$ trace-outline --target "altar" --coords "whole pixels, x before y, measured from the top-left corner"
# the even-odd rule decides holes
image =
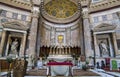
[[[71,75],[72,77],[72,70],[71,69],[73,68],[70,68],[74,65],[70,62],[49,62],[50,63],[47,63],[48,68],[49,66],[49,74],[51,74],[51,76],[59,76],[57,75],[62,76],[67,76]]]
[[[73,65],[72,60],[74,59],[70,56],[72,55],[49,55],[49,57],[47,58],[49,61],[47,64],[47,65],[49,68],[49,74],[51,74],[51,76],[59,76],[57,75],[64,76],[68,76],[73,74],[71,73],[71,71],[72,73],[71,68]]]
[[[48,61],[52,60],[58,62],[71,61],[73,60],[73,56],[72,58],[71,55],[48,55],[50,56],[46,59],[50,60]]]

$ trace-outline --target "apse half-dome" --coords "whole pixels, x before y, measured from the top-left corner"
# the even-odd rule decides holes
[[[77,5],[73,2],[69,0],[52,0],[45,5],[45,9],[48,14],[57,18],[66,18],[72,16],[77,10]]]

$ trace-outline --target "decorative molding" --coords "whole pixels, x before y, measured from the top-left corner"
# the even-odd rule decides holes
[[[50,25],[48,25],[44,23],[42,25],[44,26],[41,26],[50,31],[51,31],[52,26],[51,28]]]
[[[110,8],[118,6],[120,7],[120,6],[119,3],[120,5],[120,0],[106,0],[99,2],[95,3],[91,3],[90,5],[90,0],[80,0],[82,7],[86,7],[89,6],[89,13],[99,12],[100,11]],[[35,5],[36,7],[36,4],[38,8],[40,5],[40,1],[38,0],[32,1],[34,2],[29,1],[17,0],[0,0],[0,4],[3,4],[8,6],[11,7],[18,9],[19,9],[30,12],[33,6]],[[69,0],[75,3],[76,4],[77,4],[79,0]],[[50,0],[46,1],[48,0],[46,0],[44,1],[46,5],[49,1],[52,1]]]
[[[73,15],[67,18],[56,18],[52,16],[50,16],[47,12],[43,11],[45,12],[42,12],[42,17],[48,21],[54,23],[58,24],[56,23],[61,24],[66,24],[71,23],[75,21],[80,18],[80,14],[81,13],[77,12]]]
[[[94,28],[93,31],[96,32],[108,31],[115,30],[116,26],[114,25],[103,23],[99,25]]]
[[[75,25],[79,22],[79,19],[74,22],[66,24],[53,23],[49,22],[44,19],[43,21],[44,23],[45,24],[51,27],[60,28],[66,28],[71,27]]]
[[[110,33],[114,33],[116,31],[114,30],[110,30],[108,31],[96,32],[92,33],[95,35],[96,34],[101,34]]]
[[[2,30],[9,31],[18,32],[25,33],[26,35],[27,31],[17,30],[15,29],[5,28]]]
[[[10,30],[15,29],[16,30],[27,31],[28,29],[29,28],[24,25],[18,22],[14,21],[15,22],[7,22],[2,24],[3,28],[6,30]]]
[[[65,32],[65,28],[56,28],[56,32]]]
[[[101,2],[95,3],[90,5],[89,9],[89,13],[93,13],[107,10],[108,9],[110,9],[116,7],[120,7],[120,0],[106,0]]]
[[[17,7],[24,9],[31,10],[32,5],[31,4],[30,2],[26,2],[15,0],[0,0],[0,4],[1,3],[7,4],[12,6]]]
[[[75,25],[70,27],[71,30],[74,30],[79,27],[78,23],[76,24]]]

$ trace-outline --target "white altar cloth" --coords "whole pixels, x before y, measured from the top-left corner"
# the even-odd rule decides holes
[[[60,76],[58,75],[65,76],[69,76],[69,73],[72,74],[71,67],[74,65],[70,62],[50,62],[46,64],[48,65],[50,70],[51,76]]]
[[[53,66],[50,67],[51,71],[51,76],[55,76],[60,75],[65,76],[69,76],[69,66],[64,65],[60,66],[58,65],[56,66],[57,65]]]

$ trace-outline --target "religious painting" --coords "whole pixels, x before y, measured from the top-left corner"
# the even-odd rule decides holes
[[[120,49],[120,39],[117,39],[117,45],[119,51]]]
[[[118,69],[117,62],[116,60],[112,60],[111,62],[112,66],[112,70],[117,70]]]
[[[109,57],[110,55],[110,50],[109,45],[108,38],[102,38],[98,40],[98,43],[100,54],[101,57]]]
[[[8,54],[11,55],[15,55],[19,56],[20,46],[21,42],[21,38],[19,37],[11,37],[9,40],[9,45]]]
[[[58,35],[58,43],[63,43],[64,36],[62,35]]]

